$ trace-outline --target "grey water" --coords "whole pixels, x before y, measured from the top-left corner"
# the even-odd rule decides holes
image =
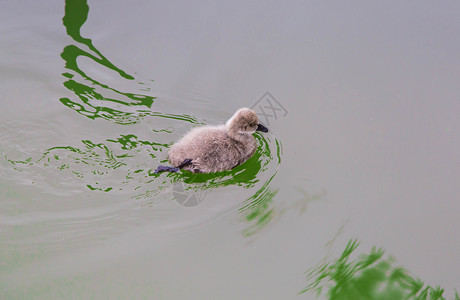
[[[460,3],[453,1],[324,2],[320,1],[241,1],[223,2],[201,1],[47,1],[3,1],[0,9],[0,299],[266,299],[352,299],[394,295],[419,297],[424,289],[443,294],[430,299],[453,299],[460,286],[460,233],[458,229],[460,204]],[[195,125],[223,123],[240,107],[252,107],[271,132],[256,135],[260,148],[251,160],[231,171],[214,174],[153,174],[157,165],[167,163],[167,148]],[[364,269],[352,268],[360,257],[379,257],[371,267],[382,272],[379,281]],[[404,280],[415,279],[422,286],[407,291],[402,283],[394,284],[394,270],[404,270]],[[323,265],[331,266],[330,276],[316,277],[314,270]],[[346,276],[333,267],[345,261],[352,272]],[[348,292],[355,281],[373,293],[367,294],[358,289]],[[308,287],[325,286],[320,293]],[[376,282],[364,286],[362,278]]]

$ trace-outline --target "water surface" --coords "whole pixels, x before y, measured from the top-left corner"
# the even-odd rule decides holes
[[[0,138],[0,294],[4,299],[123,298],[168,299],[335,299],[420,297],[453,299],[460,284],[460,236],[458,232],[460,149],[460,72],[460,5],[456,2],[329,3],[315,2],[170,2],[166,3],[68,0],[39,3],[16,2],[0,5]],[[210,175],[152,173],[158,164],[166,162],[168,147],[194,125],[223,123],[240,107],[254,107],[270,128],[270,134],[256,134],[259,147],[255,156],[234,170]]]

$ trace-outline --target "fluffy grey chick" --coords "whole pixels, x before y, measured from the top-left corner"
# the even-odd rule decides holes
[[[268,133],[268,129],[259,123],[257,115],[253,110],[246,108],[240,108],[224,125],[195,127],[191,130],[176,143],[172,145],[168,153],[170,162],[174,167],[159,166],[155,172],[156,173],[164,171],[177,172],[180,168],[194,172],[211,173],[231,169],[241,164],[250,158],[255,152],[257,145],[256,139],[251,135],[257,130]]]

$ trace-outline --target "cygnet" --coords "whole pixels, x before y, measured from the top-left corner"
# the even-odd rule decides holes
[[[162,171],[176,172],[182,169],[198,173],[209,173],[232,169],[249,159],[256,151],[257,143],[252,134],[256,131],[268,132],[268,129],[259,122],[257,115],[253,110],[246,108],[240,108],[224,125],[195,127],[176,143],[172,145],[168,153],[169,157],[169,162],[175,167],[159,166],[154,173],[164,172]]]

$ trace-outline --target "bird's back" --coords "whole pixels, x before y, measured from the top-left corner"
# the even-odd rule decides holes
[[[192,130],[180,140],[170,148],[169,155],[169,159],[172,165],[177,166],[187,159],[192,159],[192,163],[184,168],[194,172],[203,172],[207,173],[221,171],[230,169],[242,163],[252,156],[256,148],[255,138],[250,135],[242,141],[237,141],[229,137],[225,126],[206,126],[195,128]]]

